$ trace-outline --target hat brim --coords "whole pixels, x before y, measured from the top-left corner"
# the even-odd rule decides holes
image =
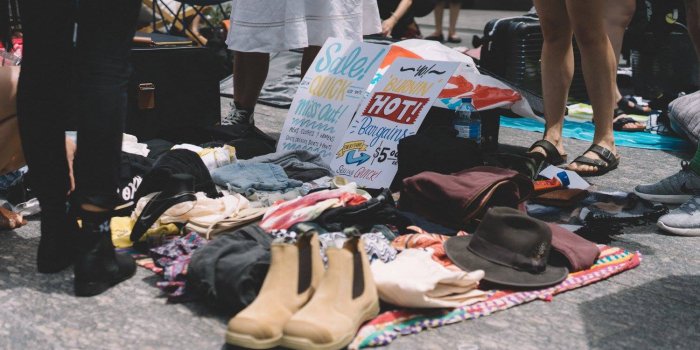
[[[483,270],[485,273],[483,280],[494,284],[532,289],[537,288],[543,288],[555,285],[566,279],[569,273],[567,267],[557,267],[548,264],[545,271],[538,274],[525,271],[521,271],[491,262],[473,253],[467,248],[472,236],[458,236],[448,239],[444,244],[447,255],[456,266],[466,271]]]

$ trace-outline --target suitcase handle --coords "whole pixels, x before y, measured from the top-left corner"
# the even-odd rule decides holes
[[[155,108],[155,84],[151,83],[142,83],[138,85],[138,94],[137,92],[138,100],[138,106],[140,110],[147,110]]]

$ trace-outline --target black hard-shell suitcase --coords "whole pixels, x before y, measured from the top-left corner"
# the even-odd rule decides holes
[[[148,47],[146,48],[133,48],[131,58],[133,72],[128,85],[128,106],[125,132],[135,135],[141,140],[160,138],[171,130],[192,127],[202,127],[211,126],[219,122],[221,112],[219,90],[219,81],[224,77],[226,72],[222,72],[221,63],[212,51],[203,47]]]
[[[480,66],[492,73],[507,80],[518,87],[540,94],[542,93],[540,60],[543,43],[543,39],[539,19],[532,15],[525,15],[516,17],[497,19],[488,22],[484,30],[483,44],[481,54]],[[570,91],[570,96],[578,100],[587,101],[587,96],[577,48],[574,43],[575,57],[575,70],[574,77]]]

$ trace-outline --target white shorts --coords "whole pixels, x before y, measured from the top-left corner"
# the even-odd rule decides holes
[[[363,35],[379,33],[382,29],[376,0],[232,0],[231,28],[226,41],[229,48],[234,51],[271,53],[310,46],[320,46],[330,37],[361,41]]]

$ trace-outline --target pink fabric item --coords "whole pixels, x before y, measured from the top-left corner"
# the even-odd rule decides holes
[[[429,233],[421,228],[413,226],[406,228],[417,233],[411,234],[401,235],[395,238],[392,242],[392,247],[400,252],[407,249],[416,248],[429,248],[433,249],[432,259],[437,262],[446,267],[454,266],[454,264],[448,257],[444,248],[444,242],[452,236]],[[463,231],[459,231],[456,236],[468,235]]]
[[[299,198],[285,202],[268,210],[260,223],[260,227],[269,232],[275,230],[286,229],[299,222],[310,221],[318,217],[328,207],[322,206],[320,211],[314,210],[308,210],[308,208],[323,202],[327,205],[329,199],[337,199],[338,201],[332,206],[358,205],[366,202],[366,198],[358,194],[350,192],[344,189],[338,189],[334,190],[326,190],[315,192]]]
[[[599,249],[595,244],[556,224],[551,223],[547,223],[552,232],[552,247],[557,251],[566,257],[570,264],[570,272],[575,272],[589,269],[596,261],[600,253]]]

